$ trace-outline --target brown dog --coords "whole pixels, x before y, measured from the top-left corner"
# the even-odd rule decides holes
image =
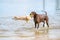
[[[34,18],[35,25],[36,26],[34,27],[38,29],[39,27],[39,23],[43,22],[43,28],[45,23],[45,20],[47,25],[49,28],[48,19],[47,12],[45,11],[44,10],[45,14],[37,14],[37,13],[33,11],[33,12],[30,13],[30,16]],[[38,27],[36,27],[37,23],[38,25]]]

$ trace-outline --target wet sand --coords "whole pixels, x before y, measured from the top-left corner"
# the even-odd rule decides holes
[[[60,40],[60,29],[56,29],[48,30],[49,31],[45,30],[40,30],[42,31],[38,30],[32,30],[34,29],[30,30],[26,30],[16,31],[0,31],[0,40]]]
[[[7,18],[3,19],[5,18],[1,19],[0,20],[0,40],[60,40],[60,28],[55,28],[50,26],[50,28],[44,27],[45,28],[41,27],[38,29],[38,30],[34,28],[34,25],[32,21],[32,23],[30,22],[26,23],[25,21],[20,21],[12,20],[11,18],[5,19]],[[4,22],[4,20],[5,20],[5,21]]]

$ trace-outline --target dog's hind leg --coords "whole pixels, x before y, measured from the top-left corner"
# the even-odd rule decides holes
[[[46,21],[47,26],[49,27],[48,21]]]
[[[46,19],[46,23],[49,28],[48,20],[48,16]]]
[[[47,23],[48,28],[49,26],[49,24]]]
[[[43,28],[45,26],[45,22],[43,22]]]

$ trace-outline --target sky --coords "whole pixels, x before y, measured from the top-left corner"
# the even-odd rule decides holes
[[[37,13],[41,12],[42,9],[43,11],[43,1],[41,0],[0,0],[0,18],[2,16],[6,17],[4,16],[18,16],[29,15],[31,11],[36,11]]]
[[[23,16],[31,14],[29,13],[33,11],[34,11],[38,13],[42,13],[41,10],[43,10],[43,0],[0,0],[0,17],[11,16]],[[48,13],[48,15],[52,15],[53,17],[55,10],[56,12],[56,0],[45,0],[45,9]]]

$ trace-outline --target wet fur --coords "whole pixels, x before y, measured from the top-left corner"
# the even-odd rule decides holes
[[[47,25],[49,28],[48,19],[47,12],[45,10],[45,14],[38,14],[35,12],[31,12],[30,15],[33,15],[35,25],[35,29],[36,27],[38,30],[39,26],[39,23],[43,22],[43,28],[45,25],[45,20]]]

